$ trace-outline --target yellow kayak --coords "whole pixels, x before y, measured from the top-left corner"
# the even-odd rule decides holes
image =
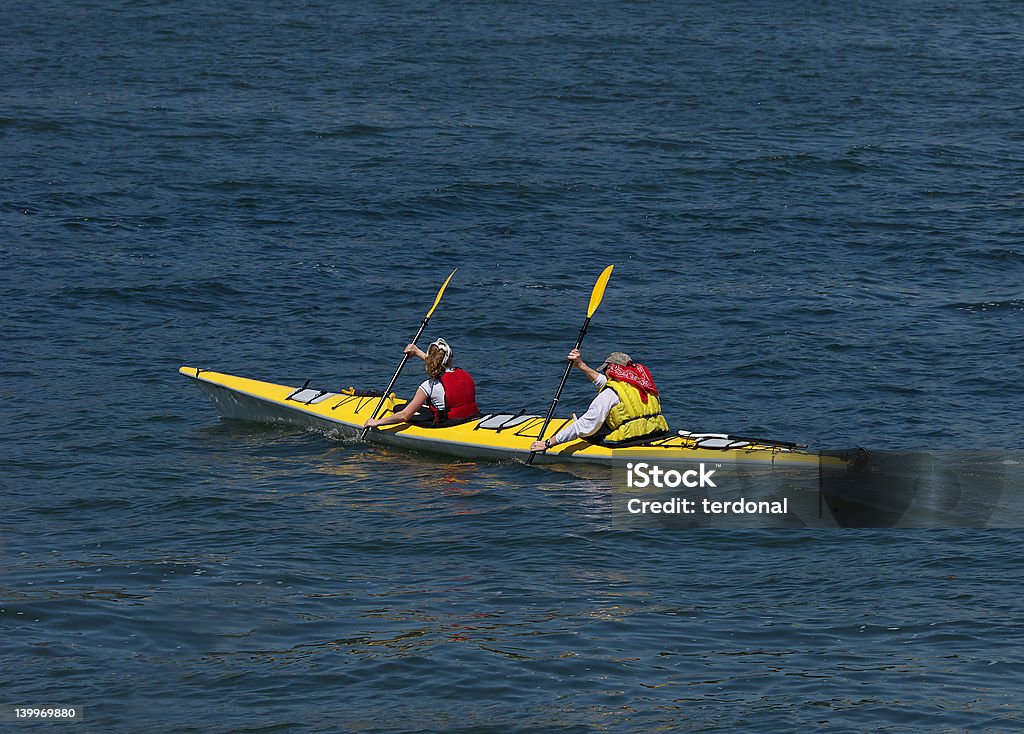
[[[381,398],[351,390],[337,392],[282,385],[186,366],[178,371],[193,381],[226,418],[290,425],[317,430],[337,437],[356,437]],[[730,436],[725,434],[678,431],[642,444],[615,448],[580,439],[560,445],[535,457],[535,462],[581,462],[611,466],[637,462],[656,464],[695,464],[710,462],[725,466],[829,468],[847,468],[853,461],[845,456],[824,455],[798,444]],[[530,444],[537,439],[544,420],[542,416],[498,413],[449,427],[427,427],[400,423],[370,430],[366,440],[389,446],[443,454],[470,460],[525,460],[530,454]],[[571,418],[554,419],[545,434],[548,438],[570,422]],[[380,416],[393,413],[397,401],[394,393],[386,398]]]

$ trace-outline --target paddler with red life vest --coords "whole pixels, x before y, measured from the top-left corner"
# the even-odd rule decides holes
[[[426,353],[414,344],[407,345],[403,351],[424,361],[428,379],[421,383],[412,399],[398,412],[381,419],[369,419],[363,424],[366,428],[407,422],[419,425],[436,426],[451,425],[480,415],[475,399],[475,383],[467,371],[453,367],[453,355],[451,347],[445,340],[440,338],[430,344]]]
[[[574,348],[566,358],[588,377],[600,393],[591,403],[586,413],[561,430],[552,438],[531,443],[530,451],[539,452],[581,437],[613,447],[618,444],[629,444],[666,433],[670,428],[662,415],[658,390],[647,368],[632,361],[628,354],[613,351],[596,371],[583,361],[579,351]]]

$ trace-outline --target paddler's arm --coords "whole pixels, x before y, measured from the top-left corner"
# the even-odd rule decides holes
[[[575,367],[583,372],[591,382],[596,382],[599,378],[603,378],[603,376],[585,363],[582,359],[578,349],[573,349],[566,357]]]
[[[420,388],[418,388],[412,400],[399,412],[382,419],[367,419],[363,427],[376,427],[387,425],[407,422],[425,402],[427,398],[426,393]]]
[[[531,444],[531,451],[540,452],[583,436],[588,436],[598,431],[604,423],[613,407],[619,403],[619,396],[612,390],[602,390],[590,405],[586,413],[558,432],[555,436],[544,441],[536,441]]]

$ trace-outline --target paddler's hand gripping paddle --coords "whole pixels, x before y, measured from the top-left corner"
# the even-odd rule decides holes
[[[593,288],[586,317],[580,330],[578,338],[574,349],[579,349],[586,334],[591,318],[603,299],[604,292],[614,266],[610,264],[600,275]],[[545,419],[537,440],[543,442],[545,433],[567,381],[573,365],[569,362],[566,367],[559,386]],[[531,451],[525,464],[531,465],[537,452]]]

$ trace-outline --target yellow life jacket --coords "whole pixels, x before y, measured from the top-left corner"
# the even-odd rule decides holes
[[[604,442],[612,444],[641,438],[649,435],[669,431],[668,423],[661,413],[660,399],[653,393],[648,393],[648,400],[645,404],[641,399],[639,390],[634,386],[620,380],[608,379],[605,389],[613,389],[619,398],[619,403],[612,408],[605,422],[605,427],[611,432],[603,438]]]

